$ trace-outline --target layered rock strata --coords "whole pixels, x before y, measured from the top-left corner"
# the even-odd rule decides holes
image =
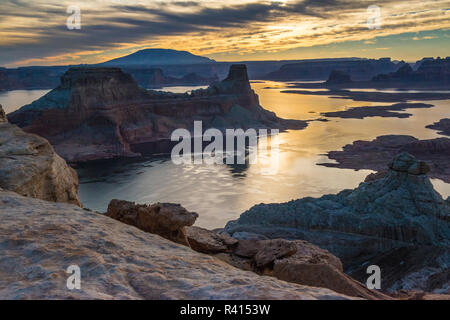
[[[212,85],[207,89],[200,89],[188,94],[178,94],[145,90],[139,87],[132,77],[117,68],[71,68],[61,78],[61,84],[43,97],[9,115],[10,121],[22,127],[25,131],[41,135],[51,142],[58,154],[68,161],[77,162],[106,159],[118,157],[130,157],[139,156],[155,142],[170,140],[171,132],[181,127],[192,131],[195,120],[203,122],[203,129],[214,127],[219,129],[234,128],[300,129],[306,127],[307,123],[303,121],[279,119],[275,114],[260,107],[258,97],[250,87],[245,65],[232,65],[228,77],[223,81]]]
[[[330,159],[336,160],[337,163],[322,163],[321,165],[332,167],[355,169],[368,169],[378,171],[385,171],[391,159],[397,154],[403,152],[407,152],[427,162],[430,168],[430,177],[440,179],[450,184],[450,163],[448,160],[450,156],[450,139],[446,138],[439,138],[424,140],[419,140],[415,137],[403,135],[387,135],[378,137],[371,141],[356,141],[351,144],[344,146],[342,151],[332,151],[327,154]]]
[[[67,165],[65,161],[55,153],[52,147],[47,140],[36,135],[27,133],[15,125],[8,123],[0,105],[0,187],[16,192],[22,195],[41,199],[51,201],[72,203],[80,206],[80,202],[78,198],[78,177],[75,171]]]
[[[343,261],[346,272],[351,272],[378,261],[379,257],[399,248],[426,248],[421,258],[424,264],[412,263],[405,266],[390,259],[384,260],[384,268],[390,268],[389,274],[394,277],[383,290],[395,289],[402,290],[408,282],[407,278],[418,272],[422,275],[419,282],[427,282],[433,277],[446,272],[450,263],[450,203],[435,191],[426,174],[428,166],[406,153],[402,153],[393,160],[385,175],[360,184],[358,188],[351,190],[345,190],[335,195],[326,195],[320,198],[305,198],[281,204],[260,204],[243,213],[240,218],[227,224],[225,230],[232,236],[238,232],[252,232],[269,238],[300,239],[308,241],[333,253]],[[435,281],[432,287],[435,291],[443,290],[448,285],[448,281]]]

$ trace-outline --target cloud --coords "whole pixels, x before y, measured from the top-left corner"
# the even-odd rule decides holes
[[[151,47],[163,47],[186,50],[203,54],[274,52],[300,47],[308,47],[330,43],[361,40],[371,42],[377,37],[408,32],[416,32],[446,28],[450,27],[446,6],[448,2],[439,0],[425,3],[418,0],[381,0],[375,1],[319,0],[258,1],[254,0],[160,1],[120,0],[63,1],[49,0],[3,0],[0,4],[0,64],[65,63],[96,62],[128,53],[140,48]],[[81,7],[82,30],[68,30],[65,25],[67,17],[66,8],[74,3]],[[371,30],[366,26],[367,8],[371,3],[381,7],[383,25],[381,30]]]

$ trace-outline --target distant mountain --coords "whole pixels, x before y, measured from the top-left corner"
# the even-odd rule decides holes
[[[381,73],[395,72],[398,68],[397,64],[393,63],[390,58],[382,58],[377,60],[373,59],[347,58],[343,58],[339,59],[329,59],[307,60],[297,63],[284,64],[279,70],[267,74],[263,79],[270,80],[279,80],[283,81],[294,80],[324,80],[328,78],[333,70],[346,73],[355,81],[360,81],[369,80],[373,77]]]
[[[393,83],[397,82],[404,83],[437,83],[443,85],[450,83],[450,57],[444,58],[438,58],[437,59],[431,58],[425,58],[420,61],[419,67],[415,70],[409,65],[411,64],[403,63],[402,65],[397,71],[386,74],[380,74],[372,79],[373,82]]]
[[[155,66],[170,65],[197,64],[212,63],[216,61],[205,57],[194,55],[186,51],[181,51],[166,49],[144,49],[129,55],[108,61],[100,64],[103,66],[122,66],[145,65],[151,65]]]

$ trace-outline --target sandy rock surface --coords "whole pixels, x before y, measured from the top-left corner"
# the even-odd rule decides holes
[[[50,201],[65,202],[80,205],[78,197],[78,178],[76,172],[66,164],[64,160],[55,153],[52,147],[47,140],[36,135],[32,134],[26,133],[16,126],[8,123],[4,120],[0,122],[0,187],[11,190],[23,195]]]
[[[347,297],[327,289],[310,287],[289,283],[237,269],[213,257],[198,253],[185,246],[180,245],[99,214],[87,211],[69,204],[55,203],[24,197],[10,191],[0,191],[0,246],[2,254],[0,258],[0,299],[63,299],[74,298],[97,299],[347,299]],[[68,276],[66,269],[71,265],[78,265],[81,270],[81,290],[68,290],[66,284]]]

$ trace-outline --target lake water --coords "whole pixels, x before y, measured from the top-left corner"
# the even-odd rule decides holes
[[[80,177],[80,198],[84,206],[101,212],[105,211],[110,200],[115,198],[133,201],[140,203],[171,202],[179,203],[191,211],[196,211],[200,216],[195,225],[210,228],[223,227],[227,221],[237,218],[242,212],[259,203],[283,202],[308,196],[318,197],[324,194],[335,193],[347,188],[355,188],[372,171],[329,168],[316,164],[330,161],[324,154],[332,150],[340,150],[345,145],[357,140],[371,140],[383,134],[408,134],[420,139],[429,139],[439,137],[436,131],[424,127],[449,115],[450,100],[428,102],[437,106],[430,109],[416,109],[406,110],[414,116],[405,119],[376,117],[363,119],[348,119],[330,118],[329,122],[312,121],[306,129],[288,131],[278,135],[280,143],[279,170],[275,175],[263,175],[260,164],[241,166],[215,165],[174,165],[169,158],[159,158],[137,163],[131,163],[124,161],[116,161],[78,170]],[[251,83],[253,88],[259,96],[263,107],[276,113],[280,117],[296,119],[318,119],[321,112],[344,110],[350,107],[378,105],[381,103],[359,102],[343,99],[334,99],[324,96],[317,96],[281,93],[286,87],[285,83],[267,81]],[[434,178],[432,181],[436,189],[445,197],[450,196],[450,185]],[[6,98],[0,95],[0,103],[14,108],[11,94]],[[38,92],[34,90],[21,97],[19,101],[25,101]],[[176,88],[177,92],[192,90],[192,87]],[[258,143],[263,144],[267,142],[263,137]],[[165,88],[168,92],[172,88]]]
[[[0,92],[0,103],[2,106],[5,113],[9,113],[14,111],[18,109],[22,106],[30,103],[38,99],[45,94],[51,90],[12,90],[14,91]]]

